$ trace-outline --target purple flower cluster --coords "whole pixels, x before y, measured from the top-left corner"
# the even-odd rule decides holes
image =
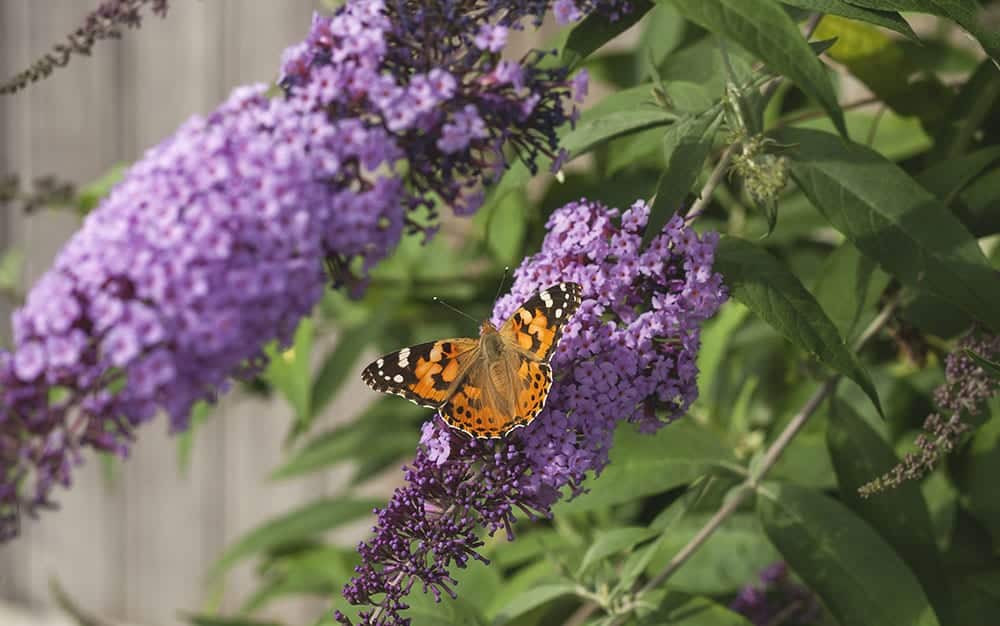
[[[484,3],[480,0],[450,0],[426,3],[355,0],[333,18],[316,17],[309,39],[285,52],[281,83],[289,92],[327,110],[336,118],[354,117],[388,130],[409,165],[406,206],[431,208],[440,200],[460,214],[473,213],[483,201],[483,188],[505,168],[512,154],[533,168],[540,154],[554,159],[558,150],[557,129],[573,119],[575,112],[564,107],[572,89],[564,69],[539,67],[544,54],[533,51],[518,61],[500,59],[509,31],[547,6],[547,2]]]
[[[993,335],[974,328],[958,342],[956,349],[947,356],[945,363],[945,382],[934,391],[934,400],[940,411],[928,415],[923,425],[923,433],[918,436],[915,443],[917,451],[907,453],[902,461],[885,474],[873,480],[859,489],[860,496],[868,497],[884,490],[893,488],[908,480],[917,480],[935,469],[940,460],[956,446],[961,436],[970,429],[967,418],[981,414],[987,404],[1000,390],[1000,381],[987,372],[967,354],[966,350],[994,362],[1000,359],[1000,335]]]
[[[632,421],[649,432],[682,415],[697,395],[695,358],[700,342],[700,323],[714,314],[727,296],[719,275],[711,270],[718,236],[712,233],[700,237],[676,216],[644,251],[639,247],[650,208],[640,201],[624,212],[583,200],[565,205],[550,217],[542,250],[517,268],[511,292],[496,303],[493,322],[500,323],[540,288],[569,280],[583,287],[583,303],[568,323],[551,362],[556,379],[543,412],[529,425],[497,443],[471,439],[436,420],[427,424],[413,465],[405,471],[408,485],[396,491],[387,508],[380,511],[374,537],[359,547],[362,559],[355,578],[344,589],[350,603],[372,606],[360,614],[365,624],[404,624],[405,597],[419,581],[423,590],[454,595],[450,566],[464,566],[482,544],[475,531],[495,532],[503,528],[511,539],[517,510],[529,517],[548,515],[564,487],[579,494],[587,471],[598,473],[607,463],[614,428],[620,421]]]
[[[553,13],[558,23],[565,24],[578,21],[590,12],[596,12],[606,15],[614,21],[633,10],[631,4],[628,0],[556,0],[552,5]]]
[[[331,17],[315,17],[308,40],[286,51],[282,64],[282,94],[268,98],[266,85],[240,88],[210,116],[193,118],[136,164],[61,252],[52,270],[35,286],[14,319],[16,351],[0,355],[0,537],[15,533],[20,507],[31,513],[48,503],[53,484],[68,485],[82,446],[126,455],[134,428],[165,409],[174,431],[186,428],[192,404],[223,391],[230,379],[255,372],[263,362],[263,346],[273,338],[284,343],[320,297],[326,281],[324,261],[338,283],[351,282],[357,294],[371,265],[388,254],[405,231],[433,230],[433,207],[443,204],[463,214],[478,209],[483,189],[512,153],[529,163],[557,148],[556,130],[575,115],[565,106],[572,92],[564,70],[538,68],[540,53],[512,62],[498,55],[508,29],[527,16],[511,3],[354,0]]]
[[[778,623],[789,626],[805,626],[817,623],[820,617],[820,609],[818,601],[809,590],[791,580],[786,563],[781,560],[760,571],[758,582],[749,584],[742,588],[736,597],[730,604],[731,609],[743,615],[756,626],[764,626]]]
[[[263,359],[262,346],[273,338],[288,342],[297,324],[321,296],[325,280],[322,258],[332,251],[377,260],[398,240],[403,226],[402,183],[391,175],[399,154],[385,132],[350,120],[335,121],[295,100],[266,98],[264,85],[239,89],[209,117],[191,119],[169,139],[147,153],[62,250],[53,267],[31,291],[24,306],[14,314],[15,353],[0,357],[3,482],[18,485],[30,467],[35,468],[34,493],[27,495],[29,511],[45,503],[53,483],[68,484],[80,445],[125,455],[132,430],[163,409],[169,414],[173,431],[186,428],[191,407],[197,400],[212,398],[232,376],[251,371]]]

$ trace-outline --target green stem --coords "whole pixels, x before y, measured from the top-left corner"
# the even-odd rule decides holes
[[[661,571],[638,590],[640,595],[658,587],[668,580],[715,532],[730,516],[738,510],[777,462],[783,452],[807,422],[809,418],[821,404],[836,388],[841,375],[833,375],[824,382],[808,400],[768,449],[761,463],[739,487],[732,494],[698,532],[673,558]],[[876,334],[880,331],[891,318],[898,303],[898,298],[887,304],[854,344],[853,349],[857,352]],[[611,626],[620,626],[628,615],[620,615],[611,622]]]

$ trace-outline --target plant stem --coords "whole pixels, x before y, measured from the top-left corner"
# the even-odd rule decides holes
[[[746,500],[776,463],[784,451],[819,406],[836,388],[841,375],[837,374],[827,379],[813,394],[768,449],[761,463],[688,543],[671,560],[668,565],[638,590],[638,594],[642,594],[660,586],[676,572]],[[885,306],[853,345],[853,350],[858,351],[885,326],[891,317],[898,303],[898,299],[894,299]],[[611,622],[611,626],[620,626],[628,616],[620,615]]]
[[[705,209],[711,200],[712,195],[722,180],[724,176],[738,144],[732,144],[727,147],[705,185],[700,192],[699,197],[688,212],[685,218],[686,225],[690,225]],[[808,41],[816,30],[823,14],[818,12],[813,12],[807,20],[805,38]],[[767,102],[774,94],[781,82],[781,78],[769,82],[762,93],[763,101]],[[731,79],[734,75],[726,51],[724,42],[720,42],[720,48],[726,67]]]
[[[690,225],[703,212],[710,202],[713,194],[715,190],[721,182],[727,170],[738,143],[735,143],[728,146],[723,153],[705,185],[699,193],[699,197],[692,206],[685,217],[685,224]]]

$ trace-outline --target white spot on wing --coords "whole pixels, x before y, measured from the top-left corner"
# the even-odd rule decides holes
[[[540,292],[539,295],[546,307],[553,307],[553,300],[551,296],[547,290]]]
[[[399,352],[398,357],[398,366],[401,368],[407,367],[409,363],[408,359],[410,352],[410,348],[405,348]]]
[[[393,381],[398,384],[402,383],[404,379],[402,375],[398,374],[393,377]]]
[[[557,319],[562,317],[562,314],[563,312],[561,308],[558,309],[557,308],[554,314]]]

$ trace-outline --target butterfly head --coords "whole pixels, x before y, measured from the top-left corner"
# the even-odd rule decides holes
[[[484,321],[481,328],[480,344],[484,355],[488,361],[494,361],[498,359],[503,350],[503,340],[498,331],[489,321]]]

